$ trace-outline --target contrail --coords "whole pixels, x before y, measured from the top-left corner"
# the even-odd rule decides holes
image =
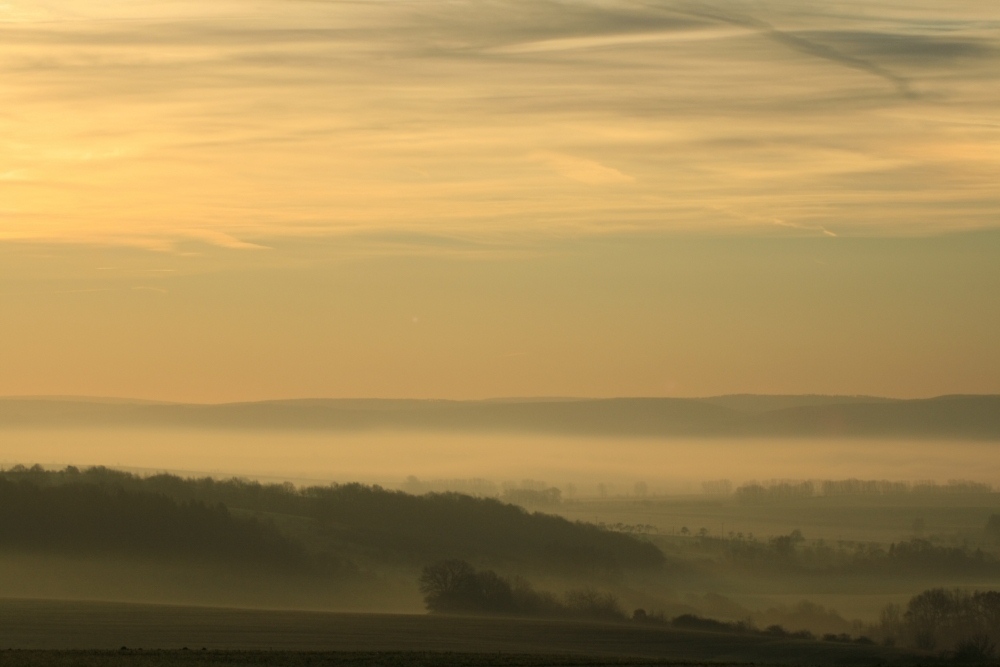
[[[711,19],[756,30],[774,41],[800,52],[833,62],[874,75],[892,84],[901,96],[908,98],[918,97],[907,79],[886,69],[877,63],[850,55],[828,46],[816,43],[792,33],[785,32],[765,21],[749,15],[728,13],[709,6],[684,3],[670,8],[674,11],[698,17]]]

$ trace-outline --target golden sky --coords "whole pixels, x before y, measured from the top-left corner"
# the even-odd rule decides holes
[[[1000,391],[1000,308],[1000,10],[983,0],[837,1],[432,0],[347,2],[335,0],[0,0],[0,395],[79,394],[204,401],[311,396],[486,397],[508,395],[702,395],[734,392],[924,394]]]

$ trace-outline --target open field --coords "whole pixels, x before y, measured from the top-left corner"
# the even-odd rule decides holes
[[[707,665],[746,664],[737,662],[700,662],[622,657],[618,658],[571,655],[488,653],[417,652],[298,652],[276,651],[120,651],[9,651],[3,653],[3,664],[8,667],[294,667],[686,667]]]
[[[909,654],[883,647],[775,638],[765,636],[679,630],[653,625],[497,618],[247,610],[106,603],[26,600],[4,600],[0,602],[0,649],[22,649],[2,654],[2,664],[47,665],[291,664],[303,658],[271,660],[282,652],[352,652],[357,655],[304,664],[471,664],[467,662],[423,661],[419,654],[501,654],[504,661],[479,664],[539,664],[512,658],[518,655],[562,656],[544,664],[564,664],[572,656],[586,656],[605,665],[622,658],[665,661],[835,665],[860,665],[906,661]],[[256,657],[245,654],[217,655],[218,651],[264,651]],[[385,651],[397,655],[391,660],[361,658],[363,654],[385,655]],[[187,654],[201,654],[204,647],[208,661]],[[51,650],[86,652],[64,653]]]
[[[299,652],[277,651],[150,651],[121,650],[117,651],[9,651],[2,654],[3,664],[10,667],[148,667],[261,667],[269,666],[296,667],[602,667],[655,667],[666,665],[679,667],[684,664],[698,664],[638,658],[604,658],[584,656],[539,654],[454,653],[450,652]]]
[[[661,536],[677,536],[682,527],[687,527],[693,536],[703,527],[709,536],[725,536],[732,532],[768,537],[800,529],[807,539],[840,540],[885,543],[909,539],[915,536],[914,524],[919,521],[921,534],[980,541],[991,514],[1000,513],[1000,493],[941,493],[935,494],[862,495],[848,496],[816,496],[772,502],[742,502],[734,496],[689,495],[579,499],[548,509],[570,519],[609,524],[648,524]]]

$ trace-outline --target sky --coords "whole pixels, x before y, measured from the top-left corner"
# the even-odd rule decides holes
[[[207,402],[303,397],[701,396],[731,393],[828,393],[910,397],[957,393],[1000,393],[1000,139],[1000,8],[982,0],[753,1],[340,0],[0,0],[0,395],[82,395]]]

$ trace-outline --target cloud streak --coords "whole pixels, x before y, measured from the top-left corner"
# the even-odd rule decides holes
[[[917,97],[908,80],[873,61],[855,56],[795,33],[781,30],[765,20],[746,14],[727,12],[712,6],[695,5],[676,10],[695,16],[714,20],[759,31],[774,41],[801,53],[819,58],[870,74],[882,79],[893,85],[902,96],[908,98]]]
[[[994,176],[1000,168],[1000,25],[978,6],[916,0],[905,7],[869,2],[862,17],[829,0],[802,7],[777,0],[743,3],[535,1],[385,3],[307,2],[128,3],[54,0],[44,5],[10,1],[0,19],[0,69],[6,96],[0,124],[0,190],[4,239],[121,243],[174,250],[192,239],[230,250],[254,249],[253,239],[375,233],[494,240],[594,235],[608,232],[773,233],[775,219],[790,229],[823,229],[840,235],[917,234],[996,226],[1000,211]]]

